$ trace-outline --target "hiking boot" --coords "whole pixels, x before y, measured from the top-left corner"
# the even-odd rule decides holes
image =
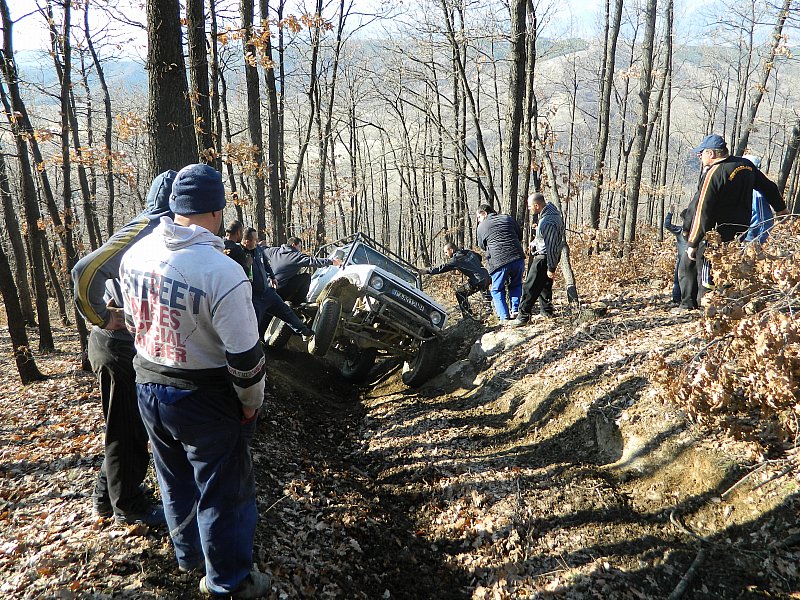
[[[192,566],[186,565],[178,565],[178,572],[185,574],[201,574],[205,573],[205,561],[201,561],[196,564]]]
[[[139,523],[150,526],[155,526],[162,525],[166,523],[164,512],[161,506],[151,505],[141,512],[117,513],[114,514],[114,519],[117,524],[126,525],[131,525]]]
[[[300,334],[302,337],[304,341],[309,341],[314,335],[314,331],[310,328],[306,326],[301,330]]]
[[[268,574],[253,570],[248,575],[235,589],[228,593],[219,594],[212,591],[207,587],[206,579],[205,575],[200,581],[199,587],[202,594],[213,597],[230,597],[236,599],[253,599],[265,597],[268,593],[271,587],[271,578]]]
[[[529,317],[522,315],[518,315],[515,319],[508,322],[508,326],[516,328],[528,325],[529,323]]]
[[[113,508],[108,496],[100,496],[92,495],[92,512],[95,517],[105,518],[109,518],[113,516]]]

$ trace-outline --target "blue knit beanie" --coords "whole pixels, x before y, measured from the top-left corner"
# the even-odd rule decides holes
[[[226,204],[225,193],[221,174],[210,166],[203,164],[192,164],[181,169],[175,177],[169,204],[172,211],[178,215],[189,215],[206,213],[222,210]]]

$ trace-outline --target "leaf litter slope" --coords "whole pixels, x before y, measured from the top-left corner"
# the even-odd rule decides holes
[[[449,332],[442,363],[446,371],[417,391],[403,387],[396,369],[376,370],[374,387],[357,389],[340,382],[333,366],[291,349],[269,355],[271,398],[253,447],[261,517],[256,536],[256,564],[274,575],[273,598],[667,598],[703,548],[701,576],[690,579],[684,598],[792,597],[798,589],[796,541],[797,479],[781,460],[755,462],[756,446],[695,429],[678,411],[662,403],[650,377],[649,352],[657,349],[669,358],[690,357],[698,323],[690,318],[667,313],[663,281],[644,282],[633,289],[622,286],[604,290],[605,316],[586,322],[563,306],[557,322],[537,322],[512,333],[489,323],[456,323]],[[69,351],[38,358],[52,379],[24,388],[9,378],[3,383],[2,456],[0,475],[0,591],[13,598],[196,598],[197,576],[178,573],[164,531],[119,527],[91,516],[90,492],[102,450],[100,405],[92,375],[77,371],[75,341]],[[8,373],[12,367],[7,347],[4,359]]]

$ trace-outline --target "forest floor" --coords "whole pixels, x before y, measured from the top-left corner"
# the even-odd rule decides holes
[[[440,375],[417,390],[402,386],[397,365],[377,365],[370,386],[356,387],[341,382],[333,363],[312,358],[295,346],[269,354],[269,406],[259,421],[253,448],[260,511],[255,548],[256,565],[273,576],[272,598],[414,599],[591,598],[618,599],[661,598],[800,598],[799,476],[793,456],[690,424],[679,409],[664,402],[652,375],[651,353],[658,350],[670,361],[690,360],[701,346],[698,316],[671,314],[666,279],[627,279],[596,291],[585,286],[584,297],[605,303],[599,316],[560,305],[555,321],[536,320],[520,330],[503,329],[490,318],[482,322],[457,321],[448,327]],[[3,336],[0,432],[0,593],[7,598],[199,598],[197,576],[179,573],[165,530],[120,526],[92,516],[90,495],[103,450],[101,408],[94,376],[79,370],[77,339],[70,328],[59,329],[56,352],[35,357],[49,379],[26,387],[17,383],[7,335]]]

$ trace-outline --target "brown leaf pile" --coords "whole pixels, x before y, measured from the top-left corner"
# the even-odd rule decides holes
[[[800,394],[797,383],[800,372],[800,327],[795,316],[800,304],[797,293],[800,288],[800,221],[792,220],[776,226],[765,243],[721,244],[718,236],[710,234],[708,256],[713,266],[712,273],[717,288],[704,298],[705,316],[702,323],[706,346],[688,364],[670,365],[660,359],[661,377],[668,397],[686,409],[689,415],[698,422],[725,427],[738,434],[757,439],[769,447],[796,441],[800,411]]]

